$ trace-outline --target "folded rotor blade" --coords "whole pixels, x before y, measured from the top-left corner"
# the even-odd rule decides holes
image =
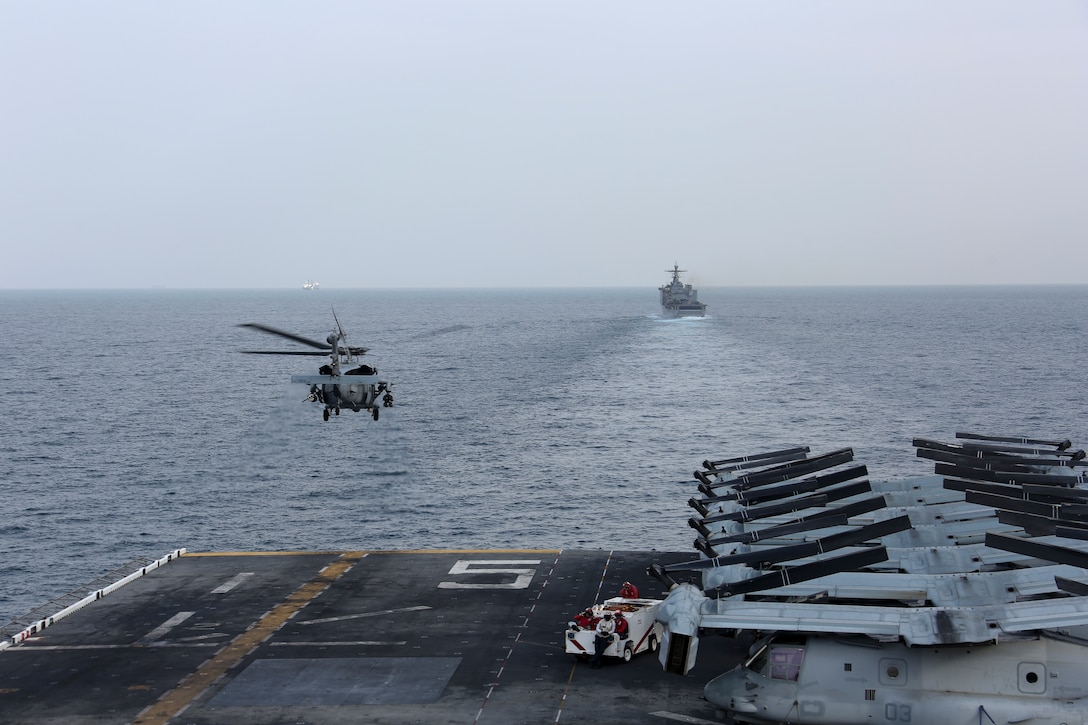
[[[784,456],[809,453],[809,447],[805,446],[803,447],[795,447],[781,450],[732,458],[713,461],[705,460],[703,463],[704,468],[712,470],[716,469],[722,470],[732,464],[738,464],[776,458]]]
[[[1082,489],[1060,487],[1031,484],[1026,484],[1021,487],[1025,494],[1030,498],[1037,498],[1088,502],[1088,490]]]
[[[935,474],[960,478],[1010,484],[1034,484],[1072,487],[1085,481],[1083,475],[1060,475],[1024,472],[1005,472],[981,469],[977,467],[939,463],[935,467]]]
[[[1088,508],[1083,504],[1050,503],[968,490],[965,494],[965,500],[969,503],[979,504],[1001,510],[1014,511],[1064,521],[1084,521],[1088,516]]]
[[[696,472],[696,476],[701,482],[699,489],[707,495],[713,495],[713,489],[726,486],[741,490],[790,480],[815,471],[827,469],[853,460],[853,449],[846,448],[823,455],[783,464],[768,469],[718,482],[711,481],[701,472]]]
[[[1083,451],[1063,452],[1065,450],[1050,452],[1033,449],[1009,449],[1008,447],[988,446],[980,444],[951,445],[926,439],[916,438],[912,443],[918,448],[917,456],[943,462],[960,463],[999,470],[1009,470],[1006,465],[1031,466],[1073,466],[1084,459],[1086,455]]]
[[[1088,552],[1031,540],[994,532],[987,532],[985,539],[985,546],[1030,557],[1081,568],[1088,568]]]
[[[1071,457],[1078,460],[1084,458],[1085,454],[1083,450],[1071,450],[1067,449],[1061,450],[1056,449],[1052,450],[1036,447],[1032,448],[1020,446],[1010,446],[967,442],[963,444],[963,450],[1029,456],[1055,456],[1061,458]]]
[[[1030,536],[1038,536],[1059,535],[1058,530],[1081,530],[1088,534],[1088,523],[1062,520],[1016,511],[997,509],[997,517],[999,522],[1006,525],[1020,527]],[[1067,534],[1062,534],[1070,538],[1078,538]]]
[[[826,528],[848,525],[848,518],[844,515],[839,514],[833,516],[821,518],[810,517],[801,519],[782,525],[753,530],[737,534],[711,538],[707,542],[714,545],[732,543],[750,543],[772,539],[783,536]]]
[[[708,515],[711,507],[716,503],[739,501],[749,506],[804,493],[811,493],[838,483],[867,475],[867,467],[863,465],[822,476],[817,476],[792,483],[742,491],[736,491],[720,496],[711,496],[700,499],[691,498],[688,502],[689,506],[697,510],[704,517]]]
[[[740,564],[748,565],[771,564],[813,556],[846,547],[856,545],[891,534],[900,532],[911,528],[910,516],[903,515],[811,541],[798,544],[773,547],[761,547],[757,550],[711,559],[669,565],[665,567],[666,571],[688,571],[709,569]]]
[[[704,592],[708,596],[719,594],[725,596],[751,593],[790,585],[845,571],[852,571],[888,560],[886,547],[880,546],[800,566],[784,568],[768,574],[725,584]]]
[[[1033,444],[1055,446],[1060,450],[1064,450],[1072,445],[1069,440],[1058,441],[1046,440],[1009,436],[998,436],[975,434],[963,432],[956,432],[954,438],[961,439],[965,439],[1026,444]]]
[[[1069,464],[1061,461],[1053,460],[1029,459],[1011,456],[983,455],[973,455],[963,452],[953,452],[932,448],[921,448],[917,448],[917,457],[931,460],[941,463],[955,464],[959,466],[987,471],[1000,472],[1035,473],[1027,467],[1033,465],[1056,466]]]
[[[736,511],[718,514],[709,516],[702,520],[702,524],[710,524],[725,521],[751,521],[810,508],[824,506],[829,500],[826,494],[816,494],[788,500],[784,502],[749,508],[743,508]]]
[[[1075,596],[1088,596],[1088,583],[1085,583],[1063,577],[1055,576],[1055,584],[1059,589]]]
[[[807,493],[867,475],[867,467],[863,465],[845,470],[792,483],[751,489],[739,495],[746,505],[751,505],[771,500],[776,500],[800,493]]]

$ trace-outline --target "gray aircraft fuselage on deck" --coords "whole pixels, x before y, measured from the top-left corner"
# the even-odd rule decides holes
[[[643,597],[662,597],[661,585],[644,574],[650,562],[689,560],[690,554],[561,550],[185,554],[0,653],[0,721],[9,725],[141,723],[207,724],[336,723],[714,723],[714,707],[701,698],[705,682],[736,664],[744,648],[726,637],[702,649],[697,669],[685,676],[665,674],[654,654],[639,654],[629,663],[610,657],[598,671],[564,652],[563,638],[569,619],[584,607],[616,595],[624,580],[637,583]]]

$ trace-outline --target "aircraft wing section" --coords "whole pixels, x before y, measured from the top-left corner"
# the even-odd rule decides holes
[[[1019,633],[1042,629],[1062,628],[1088,624],[1088,597],[1068,597],[1060,599],[1050,599],[1009,604],[1004,607],[1006,612],[995,615],[994,620],[1001,630],[1007,633]]]
[[[1063,598],[989,606],[956,608],[942,607],[886,607],[842,604],[783,603],[727,601],[718,606],[718,613],[703,613],[700,626],[704,628],[863,634],[879,638],[900,638],[910,646],[990,642],[1000,639],[1002,634],[1017,634],[1039,630],[1088,624],[1088,597]]]
[[[729,630],[829,632],[863,634],[893,638],[899,636],[903,615],[901,609],[845,605],[837,604],[828,605],[793,603],[769,603],[763,602],[729,601],[717,614],[704,613],[700,622],[700,627]]]
[[[762,597],[787,598],[811,598],[823,595],[840,601],[867,600],[913,602],[929,602],[938,606],[975,606],[988,603],[1012,602],[1019,598],[1055,595],[1061,592],[1054,578],[1076,579],[1085,575],[1082,569],[1065,565],[1056,565],[968,574],[906,574],[868,571],[840,572],[814,580],[761,590]]]

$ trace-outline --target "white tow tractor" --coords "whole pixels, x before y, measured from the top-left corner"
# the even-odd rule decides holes
[[[565,634],[565,651],[584,660],[595,653],[595,631],[597,623],[608,612],[615,621],[620,615],[627,624],[626,632],[613,634],[609,645],[602,655],[622,658],[626,663],[636,654],[647,650],[657,652],[663,637],[663,626],[656,620],[657,609],[663,600],[650,599],[614,597],[585,611],[570,622]]]

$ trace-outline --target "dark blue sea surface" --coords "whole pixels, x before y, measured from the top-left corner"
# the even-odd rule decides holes
[[[182,546],[195,551],[526,547],[689,550],[695,533],[686,525],[699,462],[802,444],[820,453],[849,445],[877,480],[927,474],[933,465],[914,456],[912,437],[951,439],[956,431],[1067,437],[1088,446],[1088,393],[1084,387],[1088,345],[1088,286],[1056,287],[703,289],[710,315],[703,319],[661,320],[654,289],[548,290],[0,291],[0,482],[5,510],[0,526],[0,625],[139,556],[157,557]],[[307,389],[287,382],[291,374],[313,372],[321,358],[246,356],[241,349],[298,349],[236,324],[257,321],[321,340],[332,330],[334,308],[352,344],[372,347],[367,360],[395,382],[396,405],[375,422],[364,412],[322,420],[320,406],[302,402]]]

